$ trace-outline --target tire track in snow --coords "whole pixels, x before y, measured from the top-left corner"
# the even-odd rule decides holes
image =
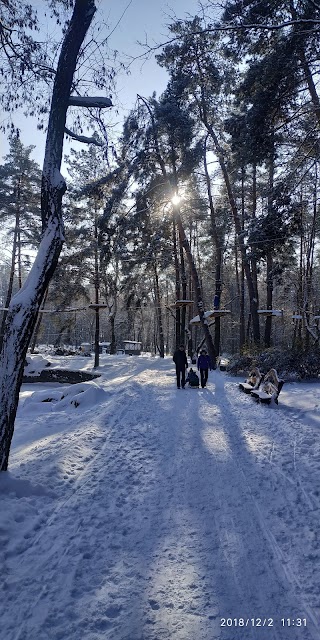
[[[85,466],[82,472],[78,474],[78,476],[74,483],[70,495],[59,500],[52,513],[46,520],[45,522],[41,521],[41,530],[31,543],[29,542],[25,550],[29,549],[40,541],[40,540],[46,532],[47,528],[51,526],[55,519],[58,517],[61,510],[90,480],[90,476],[89,473],[99,460],[104,455],[109,443],[107,436],[104,443],[104,444],[99,451]],[[108,430],[112,430],[117,425],[128,410],[128,409],[125,405],[119,414],[116,414],[115,419],[108,423]],[[107,408],[111,413],[114,407],[115,409],[119,400],[119,396],[123,397],[123,391],[118,391],[114,392],[114,397],[110,402],[111,406]],[[120,375],[121,385],[125,385],[131,380],[136,379],[137,373],[136,371],[126,376]],[[119,378],[115,378],[112,382],[112,385],[119,382]],[[83,477],[89,475],[88,479],[83,481]],[[154,368],[157,363],[155,362],[150,365]],[[82,435],[83,430],[79,430],[79,435]],[[128,393],[130,399],[130,390]],[[108,388],[106,384],[104,388]]]

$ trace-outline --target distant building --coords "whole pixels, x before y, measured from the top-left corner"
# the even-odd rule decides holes
[[[140,355],[142,346],[142,342],[132,341],[123,341],[124,349],[124,353],[128,355]]]
[[[110,349],[111,343],[109,342],[99,342],[99,353],[103,354],[104,353],[110,353]]]
[[[85,355],[90,355],[91,353],[91,344],[89,343],[81,343],[80,347],[80,351]]]

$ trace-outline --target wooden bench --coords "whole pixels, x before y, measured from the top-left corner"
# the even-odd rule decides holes
[[[276,369],[271,369],[265,376],[261,385],[259,389],[252,389],[250,393],[253,398],[262,403],[269,404],[273,402],[278,405],[278,397],[283,386],[285,380],[279,378]]]
[[[248,377],[245,382],[243,382],[239,384],[239,388],[246,393],[250,394],[252,390],[258,389],[263,379],[263,377],[261,373],[258,368],[254,367],[250,372]]]

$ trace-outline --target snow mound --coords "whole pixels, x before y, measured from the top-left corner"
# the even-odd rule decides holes
[[[46,367],[51,366],[51,363],[40,355],[38,355],[33,357],[27,356],[26,361],[27,363],[24,369],[24,376],[39,376],[42,370]]]
[[[54,493],[43,486],[39,484],[33,484],[28,480],[23,480],[13,477],[10,472],[2,472],[0,475],[0,495],[4,494],[8,494],[14,497],[19,498],[25,498],[33,496],[54,496]]]
[[[76,408],[80,405],[83,410],[87,410],[96,405],[102,403],[108,399],[108,394],[96,384],[86,382],[88,383],[81,383],[70,386],[64,393],[59,403],[59,408],[66,408],[69,406]]]
[[[35,392],[24,401],[23,411],[29,413],[34,413],[41,412],[41,408],[47,410],[50,403],[50,410],[55,411],[72,409],[80,407],[85,411],[95,406],[104,402],[108,399],[108,394],[96,384],[93,382],[85,382],[57,389],[57,388]]]

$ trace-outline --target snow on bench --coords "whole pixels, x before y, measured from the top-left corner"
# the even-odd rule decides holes
[[[253,398],[262,403],[271,404],[269,403],[273,402],[278,405],[278,397],[283,386],[285,380],[279,379],[276,369],[271,369],[264,378],[260,388],[258,389],[253,389],[249,392]]]
[[[239,384],[239,388],[243,391],[248,394],[253,390],[258,389],[260,385],[263,378],[262,374],[261,373],[257,367],[253,367],[251,371],[250,370],[249,375],[245,382],[243,382]]]

